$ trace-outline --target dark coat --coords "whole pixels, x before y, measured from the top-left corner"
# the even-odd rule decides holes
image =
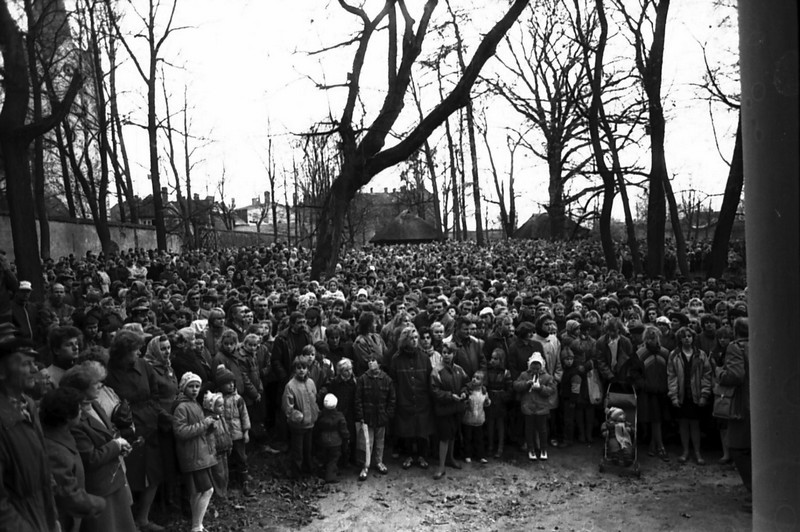
[[[344,415],[340,411],[333,409],[324,409],[320,414],[314,426],[314,432],[317,438],[318,444],[322,447],[339,447],[348,442],[350,436]]]
[[[81,518],[94,515],[105,509],[105,500],[101,497],[89,494],[85,488],[85,477],[83,464],[75,440],[67,427],[63,426],[59,428],[44,427],[45,445],[53,478],[55,484],[54,491],[55,499],[63,532],[78,531]]]
[[[458,396],[466,391],[466,385],[469,379],[465,371],[459,365],[454,363],[450,366],[443,364],[439,367],[433,369],[431,377],[431,392],[433,397],[435,414],[438,416],[447,416],[452,414],[463,413],[465,409],[465,402],[453,396],[454,394]]]
[[[249,374],[251,366],[249,362],[243,358],[237,349],[231,356],[229,356],[220,351],[213,357],[212,367],[215,372],[218,366],[222,365],[233,373],[237,392],[242,396],[246,404],[250,405],[254,403],[259,394],[258,390],[251,380]],[[217,389],[219,392],[219,385],[215,383]]]
[[[337,410],[343,413],[348,424],[348,426],[352,426],[355,422],[355,401],[357,384],[353,377],[348,380],[344,380],[338,376],[328,382],[326,391],[336,396],[338,401],[337,406]]]
[[[454,363],[460,366],[464,371],[468,378],[472,378],[475,372],[479,370],[485,370],[487,366],[487,361],[484,355],[483,350],[484,341],[473,337],[468,337],[461,341],[453,341],[457,346]]]
[[[523,340],[516,336],[511,345],[506,364],[507,369],[510,371],[512,379],[516,380],[521,373],[528,370],[528,361],[530,357],[534,352],[538,352],[544,354],[544,346],[539,342],[535,340]]]
[[[125,476],[120,459],[120,446],[114,441],[115,433],[112,425],[102,408],[97,402],[93,402],[92,407],[102,421],[82,411],[80,423],[75,427],[71,431],[76,443],[76,447],[81,456],[84,465],[86,490],[91,494],[106,497],[125,487]]]
[[[203,349],[200,354],[190,349],[181,349],[176,352],[172,361],[172,366],[177,380],[180,381],[181,377],[187,372],[196,373],[202,380],[201,394],[205,394],[205,391],[210,389],[214,379],[214,373],[211,366],[212,358],[207,350]]]
[[[607,335],[603,334],[595,344],[595,352],[594,361],[597,369],[605,382],[620,382],[629,384],[640,383],[643,375],[643,367],[640,359],[636,355],[633,345],[627,337],[619,335],[616,364],[612,366],[612,356]]]
[[[22,396],[30,415],[27,419],[5,396],[0,395],[0,530],[19,532],[38,532],[55,530],[57,515],[52,491],[51,474],[45,451],[45,443],[35,404],[30,398]]]
[[[399,437],[420,437],[424,438],[432,434],[434,429],[430,388],[430,377],[432,369],[430,358],[420,349],[402,349],[392,357],[388,372],[395,386],[396,394],[395,434]]]
[[[724,386],[735,386],[741,406],[742,419],[738,420],[728,420],[728,434],[729,446],[734,449],[747,449],[751,447],[750,406],[749,365],[749,341],[745,339],[739,339],[729,344],[725,353],[724,364],[717,372],[717,381]]]
[[[292,369],[292,362],[296,356],[298,356],[306,345],[313,345],[313,341],[310,335],[304,331],[298,334],[293,334],[290,327],[279,333],[276,337],[273,345],[271,362],[273,371],[280,382],[285,384],[290,380],[293,374]]]
[[[396,403],[395,388],[390,377],[382,369],[374,374],[367,372],[358,378],[355,397],[355,421],[363,422],[369,427],[385,427],[394,416]]]

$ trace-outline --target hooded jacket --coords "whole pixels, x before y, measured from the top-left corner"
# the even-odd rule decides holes
[[[214,419],[205,417],[201,407],[197,402],[188,398],[181,391],[176,400],[173,415],[173,429],[176,442],[176,452],[179,466],[182,472],[186,473],[203,470],[218,464],[214,451],[214,444],[209,440],[214,436],[209,433],[209,427],[214,425]]]

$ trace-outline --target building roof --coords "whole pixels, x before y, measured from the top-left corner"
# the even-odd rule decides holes
[[[511,238],[520,239],[550,239],[550,219],[549,214],[545,212],[532,215],[525,223],[514,232]],[[565,217],[564,232],[567,239],[576,238],[582,238],[588,236],[590,230],[578,224],[567,216]]]
[[[422,243],[435,241],[443,239],[442,233],[429,222],[407,211],[404,211],[388,223],[376,231],[370,242],[377,244],[414,243]]]

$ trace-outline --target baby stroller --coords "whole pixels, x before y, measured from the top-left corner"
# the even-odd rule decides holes
[[[637,395],[635,389],[631,385],[619,383],[609,383],[604,403],[604,412],[608,412],[611,407],[621,409],[625,416],[625,423],[620,431],[608,430],[603,444],[603,456],[599,466],[599,471],[604,472],[610,468],[616,469],[619,474],[627,474],[640,477],[641,473],[638,460],[637,437]],[[620,450],[619,439],[631,445]]]

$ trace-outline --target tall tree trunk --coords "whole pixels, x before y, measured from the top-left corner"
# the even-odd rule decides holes
[[[548,187],[549,203],[546,209],[549,217],[550,229],[550,236],[551,240],[562,240],[565,235],[565,209],[563,189],[564,188],[562,176],[562,154],[560,149],[548,146],[548,170],[549,174]]]
[[[618,270],[618,264],[611,228],[611,217],[615,193],[615,186],[613,176],[607,176],[604,180],[602,207],[599,220],[599,228],[604,257],[608,270]]]
[[[690,275],[688,264],[686,245],[677,204],[670,181],[667,177],[664,181],[665,196],[668,202],[671,223],[676,244],[678,268],[682,276],[688,279]],[[689,223],[691,223],[691,219],[689,216]]]
[[[730,165],[724,196],[714,234],[709,260],[709,267],[708,276],[718,278],[722,276],[727,265],[728,251],[731,234],[739,204],[744,183],[741,111],[740,112],[733,154]]]
[[[72,191],[72,186],[69,173],[68,163],[65,150],[63,136],[60,125],[55,128],[56,136],[56,143],[59,155],[59,159],[62,176],[62,181],[64,188],[64,193],[67,203],[69,215],[72,219],[76,218],[76,212],[74,199]]]
[[[445,130],[448,148],[448,152],[450,163],[450,170],[451,188],[453,204],[453,236],[454,240],[458,241],[463,239],[461,233],[461,216],[460,209],[457,162],[456,153],[449,119],[445,121]]]

